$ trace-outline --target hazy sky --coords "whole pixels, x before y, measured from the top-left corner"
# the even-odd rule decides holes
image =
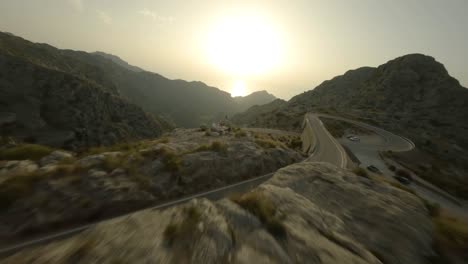
[[[432,56],[445,65],[450,73],[466,87],[468,86],[468,0],[338,0],[316,1],[310,0],[268,1],[186,0],[182,1],[118,0],[0,0],[0,30],[10,32],[36,42],[44,42],[60,48],[90,51],[103,51],[117,55],[132,64],[163,75],[172,79],[199,80],[230,92],[234,84],[245,83],[248,92],[265,89],[277,96],[285,99],[314,87],[324,81],[351,69],[363,66],[378,66],[393,58],[410,53],[424,53]]]

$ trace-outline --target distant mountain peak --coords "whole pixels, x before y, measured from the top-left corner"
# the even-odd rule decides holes
[[[144,70],[136,66],[130,65],[130,64],[119,57],[115,55],[99,51],[95,51],[97,52],[91,53],[108,59],[109,59],[115,63],[129,70],[136,72],[143,72]]]

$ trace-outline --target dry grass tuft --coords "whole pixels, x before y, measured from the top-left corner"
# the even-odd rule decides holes
[[[275,208],[271,201],[259,192],[250,192],[241,196],[237,196],[231,197],[231,200],[258,218],[264,225],[267,230],[274,236],[278,238],[284,238],[287,233],[285,227],[279,218]]]

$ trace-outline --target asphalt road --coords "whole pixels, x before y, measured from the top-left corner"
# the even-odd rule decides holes
[[[320,114],[316,116],[330,118],[347,122],[367,129],[374,132],[376,135],[359,135],[360,141],[356,142],[343,137],[337,140],[345,146],[358,158],[361,163],[361,167],[365,168],[371,165],[376,167],[386,176],[393,180],[394,172],[390,171],[378,152],[382,151],[386,151],[390,150],[396,152],[400,152],[412,150],[415,146],[411,140],[401,137],[383,129],[361,122],[331,115]],[[468,217],[468,210],[464,206],[460,206],[460,202],[454,197],[441,190],[435,186],[431,185],[431,188],[427,188],[430,184],[413,174],[414,181],[407,186],[412,189],[421,197],[427,200],[438,204],[443,208],[451,212],[464,217]],[[424,182],[426,184],[420,184]],[[437,192],[433,190],[439,190]]]
[[[306,122],[309,122],[312,133],[315,138],[313,141],[315,145],[310,155],[306,160],[309,161],[317,161],[328,162],[342,168],[347,168],[348,157],[344,149],[332,135],[328,131],[323,124],[316,115],[312,114],[307,114],[305,118],[306,118]],[[304,129],[308,129],[307,125]]]

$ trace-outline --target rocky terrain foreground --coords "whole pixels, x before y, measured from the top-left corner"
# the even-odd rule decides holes
[[[24,250],[4,259],[3,263],[204,263],[395,263],[427,263],[427,256],[432,254],[431,221],[426,208],[418,197],[382,182],[370,180],[326,163],[301,162],[278,170],[271,179],[249,192],[217,201],[197,200],[161,211],[147,210],[99,224],[71,238]]]
[[[86,223],[132,211],[169,200],[238,182],[247,179],[273,172],[282,167],[302,160],[305,156],[295,149],[301,146],[294,143],[300,140],[293,136],[274,137],[267,134],[248,132],[231,128],[219,131],[194,129],[190,130],[178,129],[162,138],[91,149],[84,153],[75,153],[52,149],[42,146],[26,144],[0,147],[0,207],[0,240],[2,244],[7,243],[13,238],[23,238],[38,233],[44,233]]]

